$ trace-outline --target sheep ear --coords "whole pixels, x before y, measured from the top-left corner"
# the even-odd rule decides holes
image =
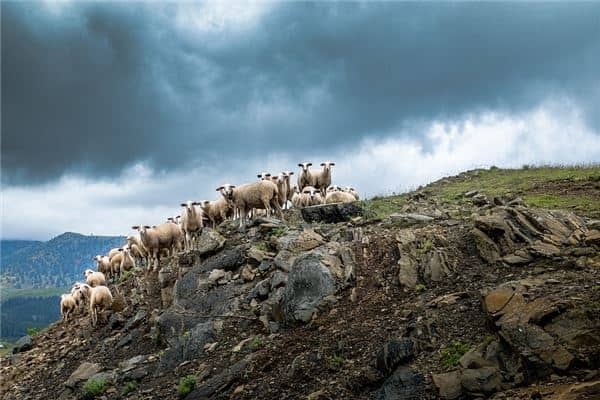
[[[257,173],[257,177],[260,178],[263,176],[259,174],[258,175]]]
[[[298,165],[299,167],[303,167],[303,164],[299,163]]]
[[[132,226],[132,229],[137,230],[139,230],[140,227],[136,225],[137,226]]]
[[[320,166],[325,166],[325,163],[321,163]]]
[[[182,206],[180,207],[186,207],[186,204],[184,203],[179,204]]]
[[[307,163],[307,166],[311,166],[314,164],[311,163]]]
[[[219,186],[221,187],[216,188],[216,191],[220,191],[224,189],[224,186]],[[259,176],[260,178],[260,175]]]
[[[335,166],[335,163],[332,162],[328,165],[332,166]]]
[[[147,225],[145,225],[144,228],[146,229],[150,229],[151,227]]]
[[[230,185],[231,190],[232,189],[236,188],[236,186],[234,185]]]
[[[295,172],[291,171],[290,170],[289,175],[294,175],[294,173]]]

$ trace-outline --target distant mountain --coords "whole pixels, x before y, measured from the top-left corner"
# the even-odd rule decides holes
[[[104,254],[112,248],[122,245],[125,241],[125,237],[119,236],[87,236],[76,233],[66,232],[46,242],[6,240],[0,241],[1,254],[0,265],[0,282],[3,287],[27,288],[65,287],[71,285],[73,281],[82,279],[82,272],[95,264],[92,258],[98,254]]]

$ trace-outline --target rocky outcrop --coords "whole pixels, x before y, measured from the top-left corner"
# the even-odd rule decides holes
[[[305,207],[301,209],[302,218],[307,222],[311,223],[314,222],[335,223],[349,221],[351,218],[363,215],[363,210],[358,202],[353,202],[349,203],[339,203],[318,205],[316,206]]]

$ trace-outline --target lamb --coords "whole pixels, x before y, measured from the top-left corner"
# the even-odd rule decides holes
[[[166,249],[168,254],[173,250],[180,249],[183,235],[183,232],[179,226],[170,222],[166,222],[152,228],[147,225],[140,225],[132,226],[132,229],[139,231],[141,240],[148,253],[148,257],[152,257],[155,268],[158,268],[160,255],[161,250]],[[148,272],[153,270],[152,266],[148,262]]]
[[[86,269],[84,272],[84,276],[86,277],[86,283],[91,286],[93,287],[97,286],[104,285],[106,284],[106,280],[105,275],[101,272],[96,272],[90,269]]]
[[[306,207],[307,206],[311,206],[323,204],[324,200],[320,192],[315,188],[311,186],[306,186],[302,192],[304,197],[303,198],[302,206]]]
[[[187,203],[180,203],[184,210],[181,217],[181,225],[184,235],[184,249],[187,251],[191,250],[193,243],[201,233],[203,226],[203,213],[202,209],[198,209],[195,207],[201,203],[190,201],[185,202]]]
[[[356,201],[356,199],[352,194],[342,191],[335,191],[327,193],[325,200],[326,205],[327,204],[338,203],[346,203]]]
[[[77,309],[78,303],[72,294],[62,294],[60,304],[60,310],[63,322],[69,320],[69,315]]]
[[[203,200],[201,203],[201,208],[203,212],[211,223],[213,230],[219,224],[228,218],[232,218],[234,211],[233,207],[225,198],[221,197],[214,201]]]
[[[344,188],[343,191],[352,195],[355,199],[355,200],[359,200],[360,198],[359,194],[354,187],[350,187],[348,186]]]
[[[238,187],[230,184],[226,184],[217,188],[217,189],[227,201],[233,204],[240,211],[240,229],[245,229],[246,223],[246,217],[249,211],[254,208],[259,209],[265,209],[269,215],[272,207],[275,209],[281,219],[284,220],[283,214],[278,199],[278,188],[273,182],[265,180],[245,184]]]
[[[124,247],[120,249],[121,253],[121,257],[115,257],[115,259],[120,258],[120,263],[118,266],[118,271],[119,277],[123,273],[132,269],[136,267],[135,261],[133,257],[129,248]]]
[[[127,237],[127,245],[129,248],[133,257],[137,259],[141,262],[142,260],[146,260],[146,264],[148,262],[147,259],[148,254],[140,238],[136,236],[131,235]]]
[[[320,190],[322,196],[325,197],[326,195],[326,190],[331,184],[331,167],[336,165],[334,162],[327,161],[320,164],[323,168],[323,170],[312,173],[313,185],[315,188]]]
[[[105,286],[97,286],[91,288],[89,296],[90,301],[89,305],[89,309],[91,318],[92,326],[96,327],[98,316],[98,312],[101,311],[108,310],[112,305],[113,297],[109,289]]]
[[[309,167],[313,165],[310,162],[308,163],[299,163],[298,166],[301,167],[301,170],[297,180],[297,186],[301,192],[306,186],[314,186],[314,178],[311,171],[310,172]]]
[[[278,199],[279,203],[282,208],[286,206],[288,198],[287,196],[288,190],[286,179],[284,173],[280,173],[279,175],[271,177],[271,181],[277,185],[278,193]]]
[[[292,193],[293,193],[291,198],[292,206],[298,208],[299,208],[303,207],[302,202],[303,204],[303,194],[301,194],[298,188],[298,186],[294,185],[292,189]]]
[[[110,277],[111,275],[111,265],[110,260],[108,256],[104,256],[98,255],[94,257],[94,259],[97,263],[97,270],[105,275],[105,276]]]

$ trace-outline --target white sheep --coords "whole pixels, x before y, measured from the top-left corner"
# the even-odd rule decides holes
[[[309,162],[307,163],[299,163],[298,165],[301,169],[297,181],[297,185],[301,193],[305,186],[314,186],[314,178],[309,168],[313,164]]]
[[[291,184],[291,175],[295,174],[294,173],[293,171],[285,171],[281,173],[284,175],[284,176],[286,184],[286,196],[287,200],[291,201],[292,198],[294,193],[293,188],[294,185]],[[288,205],[287,203],[285,205],[287,210]]]
[[[86,283],[91,286],[93,287],[97,286],[104,285],[106,284],[106,280],[105,275],[101,272],[96,272],[90,269],[86,269],[84,272],[84,276],[86,277]]]
[[[112,305],[113,297],[109,289],[105,286],[95,286],[97,287],[92,287],[89,293],[89,300],[90,298],[89,309],[91,318],[92,326],[96,327],[98,316],[98,312],[108,310]]]
[[[183,232],[178,225],[170,222],[168,222],[152,227],[145,225],[140,225],[132,226],[132,229],[139,231],[141,241],[148,252],[148,257],[154,259],[154,267],[158,269],[161,250],[167,250],[167,255],[168,255],[175,250],[181,249],[181,245],[183,236]],[[148,262],[148,271],[152,271],[152,266]]]
[[[184,249],[187,251],[191,250],[195,241],[199,236],[202,230],[204,214],[201,208],[195,207],[201,203],[190,201],[181,204],[184,210],[181,216],[181,225],[184,235]]]
[[[294,185],[292,189],[292,194],[291,198],[292,206],[296,208],[300,208],[304,206],[302,205],[303,201],[303,195],[299,190],[297,185]]]
[[[352,195],[355,199],[355,200],[359,200],[360,198],[359,194],[354,187],[353,187],[348,186],[344,187],[343,191]]]
[[[323,168],[321,171],[312,172],[311,176],[313,180],[311,185],[320,190],[322,196],[325,197],[326,193],[326,189],[331,185],[331,167],[335,166],[335,162],[327,161],[320,164]]]
[[[93,257],[97,264],[97,270],[102,273],[107,277],[111,277],[111,265],[110,258],[107,256],[96,255],[98,256]]]
[[[258,174],[257,173],[257,177],[261,180],[270,180],[271,178],[271,174],[266,172],[262,172]]]
[[[214,201],[203,200],[200,204],[204,214],[208,219],[212,225],[213,229],[222,222],[229,218],[233,217],[234,211],[233,205],[228,202],[225,198],[221,197]]]
[[[118,247],[110,250],[107,255],[110,260],[111,258],[119,253]]]
[[[307,186],[302,190],[303,197],[301,203],[303,207],[324,204],[324,199],[319,190],[311,186]]]
[[[136,265],[134,257],[132,256],[131,249],[125,247],[120,249],[121,253],[121,262],[118,268],[118,270],[119,276],[125,272],[125,271],[129,271],[134,268],[136,267]]]
[[[265,180],[245,184],[237,187],[230,184],[226,184],[215,189],[220,192],[225,199],[236,207],[240,213],[240,229],[245,229],[246,223],[246,216],[253,208],[260,209],[265,209],[269,215],[273,207],[283,221],[284,219],[283,214],[278,199],[278,188],[273,182]]]
[[[271,176],[271,181],[276,184],[278,191],[278,196],[280,207],[284,208],[287,204],[288,196],[287,198],[288,189],[284,173],[281,173],[276,176]],[[287,179],[289,180],[289,176]]]
[[[138,236],[130,235],[127,238],[127,245],[129,248],[133,257],[141,262],[145,260],[147,265],[148,262],[147,257],[148,257],[148,253],[143,244],[141,240]]]
[[[346,203],[356,201],[356,198],[351,194],[347,192],[341,191],[331,191],[333,192],[328,192],[326,196],[325,201],[326,204],[339,203]]]
[[[78,303],[72,294],[62,294],[60,304],[60,310],[63,322],[69,320],[69,315],[74,312],[77,308]]]

